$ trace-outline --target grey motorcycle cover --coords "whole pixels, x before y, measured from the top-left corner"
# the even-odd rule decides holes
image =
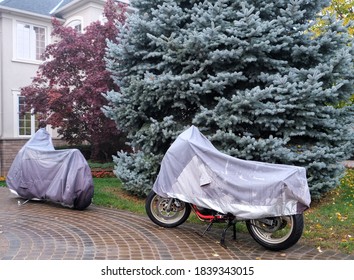
[[[32,199],[47,200],[62,204],[63,206],[78,209],[83,209],[87,207],[91,204],[94,191],[93,181],[90,169],[86,160],[79,150],[75,149],[55,150],[49,133],[42,127],[34,134],[20,150],[16,156],[10,168],[6,178],[6,182],[8,187],[12,192],[25,199],[31,200]]]
[[[306,172],[304,167],[244,160],[229,156],[217,150],[205,136],[195,127],[191,127],[178,136],[164,156],[158,176],[153,186],[153,190],[162,197],[172,197],[202,207],[213,209],[221,213],[231,213],[239,219],[251,219],[298,214],[310,207],[311,199],[307,181]]]

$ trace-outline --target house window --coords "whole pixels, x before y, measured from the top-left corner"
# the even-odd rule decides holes
[[[38,125],[38,121],[35,116],[35,115],[30,112],[27,112],[23,114],[20,112],[22,112],[25,105],[25,97],[23,96],[18,96],[18,135],[21,136],[29,136],[35,133],[35,131]]]
[[[45,50],[46,40],[46,28],[25,23],[21,23],[17,22],[17,32],[16,53],[18,59],[35,60],[41,60],[41,56]]]
[[[82,31],[82,25],[81,20],[74,20],[70,22],[69,23],[67,26],[71,27],[76,30],[76,31],[81,33]]]

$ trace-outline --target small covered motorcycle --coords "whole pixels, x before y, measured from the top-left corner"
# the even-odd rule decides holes
[[[78,149],[73,149],[55,150],[50,135],[44,128],[40,128],[26,143],[20,150],[16,156],[11,166],[6,179],[7,185],[11,192],[23,199],[30,200],[35,200],[48,201],[61,204],[63,206],[79,210],[83,210],[91,204],[94,192],[94,186],[90,168],[85,158]]]
[[[198,218],[209,223],[209,225],[203,234],[210,229],[213,224],[223,222],[227,224],[222,234],[221,244],[225,246],[225,235],[228,228],[233,227],[233,237],[236,238],[236,222],[244,221],[250,234],[254,240],[267,249],[277,251],[286,249],[294,245],[301,238],[304,226],[303,212],[310,207],[311,199],[307,181],[305,168],[287,165],[241,160],[219,152],[204,135],[202,135],[196,127],[192,126],[181,134],[170,147],[163,158],[160,171],[152,189],[146,200],[145,208],[148,216],[156,224],[163,227],[171,228],[183,224],[188,218],[192,209]]]

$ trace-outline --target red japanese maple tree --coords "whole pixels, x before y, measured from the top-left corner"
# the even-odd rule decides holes
[[[26,99],[26,110],[32,109],[42,121],[58,129],[58,133],[70,144],[80,144],[86,141],[91,144],[92,149],[91,158],[95,159],[102,158],[102,154],[109,157],[120,148],[124,140],[124,135],[116,128],[116,124],[105,116],[101,109],[108,102],[101,94],[111,90],[117,90],[116,85],[111,78],[110,73],[106,70],[105,55],[107,40],[115,42],[119,31],[116,22],[125,23],[126,5],[109,0],[105,4],[104,10],[105,22],[96,21],[90,24],[82,33],[71,27],[64,27],[57,18],[52,20],[53,27],[52,36],[57,39],[55,43],[48,45],[44,53],[44,62],[39,66],[36,77],[34,77],[31,84],[21,89],[21,93]]]

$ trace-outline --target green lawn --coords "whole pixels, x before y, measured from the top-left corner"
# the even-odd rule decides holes
[[[327,248],[337,249],[343,252],[353,254],[354,252],[354,169],[348,169],[345,177],[341,181],[341,185],[331,192],[325,197],[319,201],[313,202],[310,209],[305,212],[305,229],[303,238],[315,245],[319,250]]]
[[[121,186],[121,182],[116,178],[94,178],[94,187],[95,191],[93,200],[93,204],[108,207],[120,209],[129,211],[141,214],[145,213],[144,203],[146,199],[136,197],[128,194],[127,192],[123,190]]]

